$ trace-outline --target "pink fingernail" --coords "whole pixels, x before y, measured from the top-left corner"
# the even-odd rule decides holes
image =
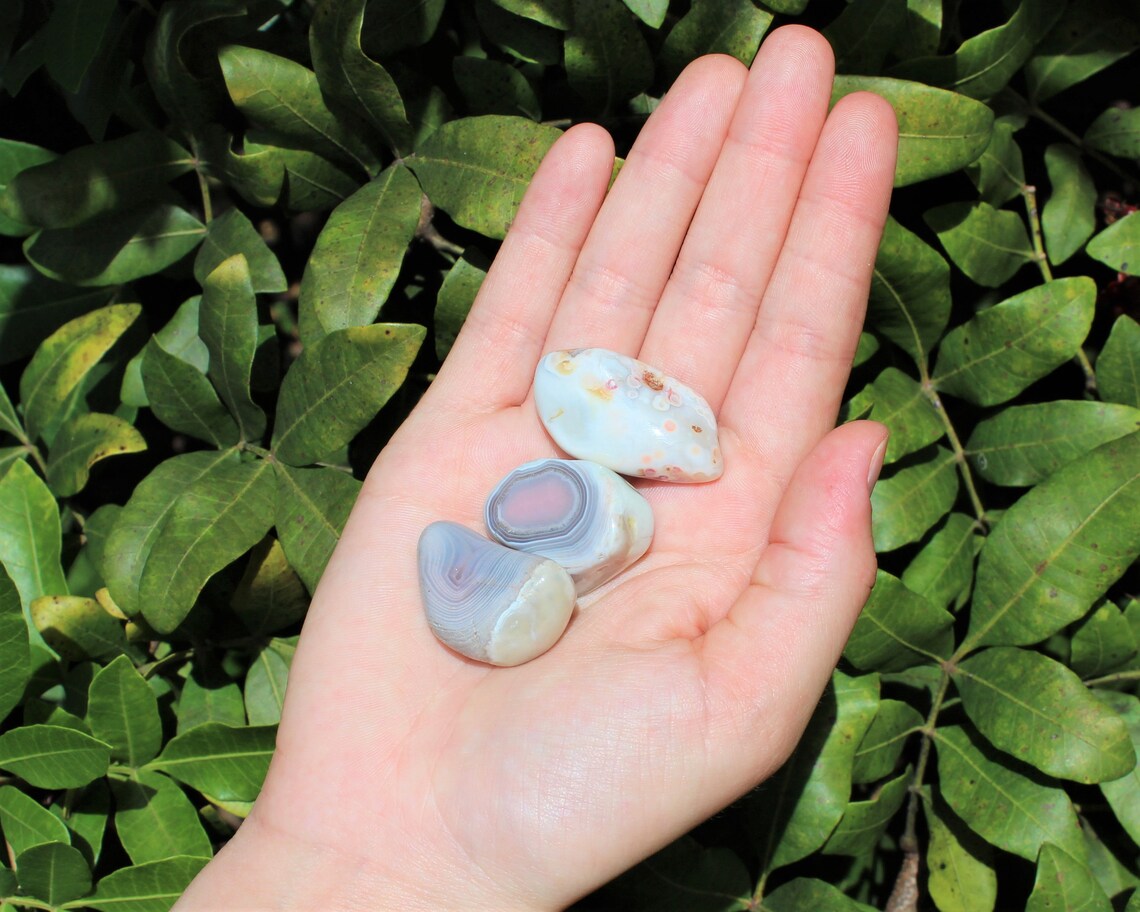
[[[867,479],[868,492],[872,492],[881,471],[888,441],[885,436],[872,455],[869,463]]]

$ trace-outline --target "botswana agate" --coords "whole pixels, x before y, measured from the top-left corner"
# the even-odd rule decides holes
[[[535,374],[534,393],[540,420],[556,443],[571,456],[600,464],[622,474],[673,482],[705,482],[719,478],[724,469],[715,418],[707,402],[688,386],[639,360],[602,348],[552,351],[541,359]]]
[[[492,491],[485,505],[484,518],[490,536],[505,546],[550,558],[562,566],[572,577],[579,596],[605,583],[645,554],[653,535],[653,515],[649,503],[618,474],[594,462],[541,458],[513,469]]]
[[[445,644],[464,656],[494,665],[509,666],[525,663],[549,649],[561,636],[568,623],[575,604],[575,586],[565,569],[549,558],[514,550],[489,540],[457,523],[440,521],[430,524],[421,534],[418,545],[419,580],[426,617],[433,632]]]

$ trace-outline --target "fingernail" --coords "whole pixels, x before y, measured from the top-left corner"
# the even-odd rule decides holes
[[[885,436],[872,455],[869,463],[867,479],[867,484],[869,493],[873,490],[881,471],[888,441]]]

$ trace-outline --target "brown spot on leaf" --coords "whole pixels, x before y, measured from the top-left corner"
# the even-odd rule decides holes
[[[1044,560],[1034,567],[1034,573],[1039,576],[1043,574],[1048,565],[1048,561]]]

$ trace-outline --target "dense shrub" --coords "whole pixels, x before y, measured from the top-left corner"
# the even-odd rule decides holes
[[[1082,909],[1139,908],[1140,781],[1134,769],[1140,734],[1140,608],[1132,565],[1140,551],[1140,226],[1138,180],[1140,7],[1134,2],[1037,0],[991,4],[906,0],[515,0],[15,0],[0,12],[0,657],[0,907],[163,910],[249,810],[267,766],[300,620],[369,464],[445,358],[532,171],[561,128],[581,119],[603,122],[624,149],[684,63],[711,50],[750,61],[768,29],[787,20],[822,27],[838,54],[837,95],[870,87],[894,104],[902,130],[896,192],[843,417],[874,417],[892,429],[885,470],[873,497],[879,580],[805,737],[787,766],[754,794],[581,904],[584,908],[771,909]]]

